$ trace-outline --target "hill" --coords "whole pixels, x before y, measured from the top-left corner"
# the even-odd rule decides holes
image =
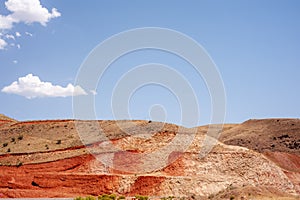
[[[228,130],[224,130],[219,139],[221,141],[227,144],[241,146],[257,151],[262,153],[271,151],[274,152],[286,152],[291,153],[300,154],[300,119],[264,119],[262,120],[249,120]]]
[[[179,198],[208,199],[228,199],[232,197],[236,199],[270,199],[274,198],[289,199],[297,199],[296,195],[300,195],[299,174],[299,150],[292,145],[299,140],[299,133],[300,121],[293,119],[269,119],[265,120],[252,120],[239,124],[231,124],[225,125],[219,141],[209,138],[216,144],[210,153],[201,160],[199,156],[208,126],[189,129],[172,124],[138,120],[132,121],[91,121],[57,120],[33,121],[19,122],[13,121],[8,125],[0,126],[0,182],[0,197],[24,198],[35,197],[70,197],[113,193],[128,196],[133,196],[137,194],[158,197],[175,196]]]
[[[6,116],[2,114],[0,114],[0,121],[17,121],[13,119]]]

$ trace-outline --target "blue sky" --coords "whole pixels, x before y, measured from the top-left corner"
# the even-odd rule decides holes
[[[155,1],[94,1],[90,0],[80,1],[52,0],[34,0],[40,4],[33,5],[39,12],[35,13],[19,14],[17,9],[13,9],[21,5],[23,0],[2,0],[0,4],[0,24],[1,38],[6,44],[0,50],[0,87],[1,113],[20,120],[73,118],[71,90],[76,90],[78,95],[93,95],[84,88],[76,88],[75,81],[79,68],[91,50],[103,41],[113,35],[133,28],[152,27],[159,27],[171,29],[184,33],[202,45],[216,64],[224,82],[227,100],[225,123],[239,123],[251,118],[267,118],[280,117],[299,118],[300,108],[299,104],[300,100],[299,86],[300,82],[300,61],[299,57],[300,47],[300,2],[296,0],[280,1],[267,0],[261,1],[257,0],[251,1],[238,0],[218,1]],[[98,119],[112,119],[110,94],[117,81],[122,75],[137,65],[154,62],[166,64],[178,71],[189,81],[197,96],[200,110],[199,124],[206,124],[210,122],[211,112],[210,97],[204,82],[201,78],[196,76],[190,65],[174,55],[158,51],[146,50],[123,57],[113,64],[103,78],[102,85],[98,87],[95,97],[95,111]],[[139,119],[149,119],[149,108],[154,105],[162,105],[166,111],[166,121],[181,124],[181,118],[180,107],[174,95],[164,88],[154,85],[148,85],[136,91],[130,99],[129,108],[132,118]],[[44,93],[43,88],[39,88],[40,96],[29,95],[27,90],[17,95],[2,90],[20,78],[26,77],[42,82],[49,82],[48,86],[57,93]],[[153,109],[154,114],[159,119],[160,111]],[[9,8],[4,2],[11,3]],[[9,25],[9,19],[15,21]],[[5,28],[4,24],[12,26]],[[22,36],[17,36],[16,31]],[[64,95],[68,97],[59,97]]]

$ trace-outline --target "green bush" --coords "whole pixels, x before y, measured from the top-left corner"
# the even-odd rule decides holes
[[[139,200],[148,200],[150,198],[146,196],[136,195],[135,198]]]
[[[115,194],[109,194],[111,195],[105,194],[98,196],[98,198],[96,198],[92,196],[82,197],[77,197],[73,199],[76,200],[97,200],[95,199],[102,200],[122,200],[127,198],[124,196],[119,196],[119,197]],[[148,197],[138,196],[136,196],[137,199],[142,200],[148,200]]]
[[[116,200],[117,195],[116,194],[112,194],[108,196],[111,198],[109,199]]]
[[[84,200],[86,198],[81,197],[77,197],[73,200]]]
[[[98,200],[116,200],[117,196],[116,194],[112,194],[108,195],[109,194],[104,194],[100,196],[98,196]]]
[[[92,196],[88,196],[84,199],[87,200],[96,200],[96,198]]]

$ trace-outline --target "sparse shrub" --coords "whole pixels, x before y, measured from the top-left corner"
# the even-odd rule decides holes
[[[34,181],[32,181],[31,185],[34,186],[39,186],[39,184],[38,184]]]
[[[139,200],[148,200],[150,198],[147,196],[136,195],[135,198]]]
[[[3,143],[3,147],[7,147],[8,145],[8,143]]]
[[[77,197],[73,200],[84,200],[86,198],[81,197]]]
[[[61,144],[61,140],[57,140],[56,144]]]
[[[48,151],[49,147],[49,146],[46,144],[45,146]]]
[[[88,196],[86,197],[77,197],[73,199],[75,200],[96,200],[96,198],[92,196]]]
[[[109,195],[110,199],[115,200],[116,200],[117,195],[115,194],[111,194]]]
[[[9,148],[8,147],[7,152],[11,152],[11,149]]]
[[[118,199],[116,194],[112,194],[108,195],[109,194],[104,194],[99,196],[98,197],[98,198],[92,196],[82,197],[77,197],[73,200],[97,200],[95,199],[100,200],[120,200],[125,199],[125,196],[119,196]]]
[[[23,163],[19,161],[16,166],[19,167],[23,165]]]
[[[11,138],[11,142],[15,142],[15,138]]]
[[[160,199],[162,200],[172,200],[176,197],[172,196],[168,196],[170,197],[164,197]]]
[[[116,199],[116,195],[115,194],[107,195],[109,194],[104,194],[100,196],[99,195],[98,200],[115,200]]]
[[[23,139],[23,135],[19,135],[18,138],[18,140],[22,140]]]
[[[98,196],[98,200],[101,200],[108,199],[108,195],[106,194],[102,194],[104,195]]]
[[[96,198],[92,196],[88,196],[84,199],[87,200],[96,200]]]
[[[232,196],[231,195],[230,200],[234,200],[234,196]]]

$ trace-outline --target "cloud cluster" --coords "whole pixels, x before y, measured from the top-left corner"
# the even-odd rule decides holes
[[[12,29],[14,25],[14,24],[21,23],[30,24],[35,23],[39,23],[44,26],[45,26],[51,19],[62,16],[61,15],[60,11],[59,13],[56,8],[52,8],[51,12],[46,8],[41,5],[40,0],[7,0],[5,3],[6,9],[11,13],[7,15],[1,15],[0,13],[0,33],[6,30],[6,31]],[[0,49],[4,49],[7,44],[4,39],[0,37]],[[12,35],[5,35],[8,36],[6,39],[14,39]],[[22,35],[18,32],[16,32],[16,37],[20,37]],[[32,36],[32,34],[28,33],[28,35]]]
[[[47,8],[43,7],[40,2],[40,0],[7,0],[5,3],[6,9],[12,13],[6,16],[0,15],[0,29],[10,29],[12,28],[14,23],[18,23],[23,22],[27,24],[30,24],[35,22],[39,23],[44,26],[46,26],[46,24],[50,19],[55,18],[61,16],[61,13],[58,12],[56,8],[52,8],[52,12],[49,12]]]
[[[65,87],[64,87],[58,85],[54,85],[50,82],[45,82],[41,81],[39,77],[31,74],[29,74],[24,77],[20,77],[17,81],[14,82],[10,85],[5,87],[0,91],[7,93],[15,94],[23,96],[29,99],[40,97],[65,97],[72,96],[87,95],[87,93],[79,86],[74,86],[71,84],[69,84]]]
[[[7,45],[7,42],[4,40],[0,38],[0,50],[4,49]]]

